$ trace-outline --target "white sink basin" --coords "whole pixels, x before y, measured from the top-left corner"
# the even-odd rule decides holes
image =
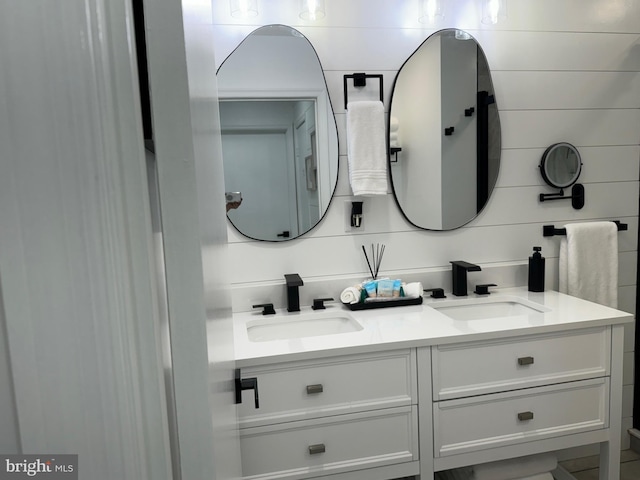
[[[271,318],[267,317],[258,320],[254,320],[247,323],[247,332],[249,340],[253,342],[259,342],[339,334],[355,332],[362,330],[362,325],[346,313],[320,312],[308,314],[277,316]]]
[[[453,319],[458,320],[476,320],[519,316],[543,313],[551,310],[539,304],[516,297],[503,297],[487,297],[445,301],[432,304],[430,306]]]

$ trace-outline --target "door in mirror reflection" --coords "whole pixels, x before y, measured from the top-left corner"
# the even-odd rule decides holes
[[[457,228],[471,221],[485,206],[496,182],[501,150],[500,125],[493,87],[487,61],[480,47],[470,35],[459,30],[450,29],[438,32],[429,37],[403,65],[396,78],[392,95],[390,116],[394,131],[390,133],[390,146],[401,149],[390,166],[393,193],[399,206],[408,221],[420,228],[434,230],[448,230]]]
[[[247,37],[219,68],[218,77],[225,185],[226,192],[241,192],[242,202],[228,206],[228,218],[238,231],[250,238],[271,241],[280,241],[296,238],[314,228],[326,213],[337,181],[338,159],[337,131],[322,69],[315,51],[305,37],[290,27],[274,25],[260,28]]]

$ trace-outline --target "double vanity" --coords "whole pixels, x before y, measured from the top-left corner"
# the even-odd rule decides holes
[[[634,320],[630,314],[552,291],[534,293],[522,288],[508,288],[483,296],[426,298],[422,305],[359,311],[351,311],[339,304],[328,304],[325,310],[302,308],[302,312],[277,311],[274,316],[251,312],[234,314],[234,325],[243,477],[254,479],[305,479],[332,475],[334,479],[388,479],[419,475],[428,480],[438,471],[591,444],[601,444],[601,479],[619,479],[623,346],[624,324]]]

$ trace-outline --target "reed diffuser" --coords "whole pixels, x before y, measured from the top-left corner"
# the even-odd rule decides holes
[[[364,245],[362,245],[362,250],[364,254],[372,279],[375,280],[377,279],[385,248],[385,244],[371,244],[371,261],[368,255],[366,249]]]

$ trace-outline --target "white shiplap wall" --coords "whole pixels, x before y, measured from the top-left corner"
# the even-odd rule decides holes
[[[461,258],[482,265],[484,270],[525,263],[533,245],[541,245],[547,260],[547,288],[557,288],[558,238],[542,238],[542,224],[604,219],[618,219],[629,224],[629,231],[620,233],[620,309],[635,313],[640,137],[640,3],[620,0],[519,0],[509,2],[508,20],[492,27],[480,22],[480,0],[448,0],[445,21],[429,29],[417,22],[417,0],[326,0],[326,17],[315,23],[299,20],[296,0],[259,1],[260,15],[249,24],[230,17],[228,1],[214,1],[216,59],[220,63],[256,26],[273,23],[289,24],[302,32],[315,47],[323,67],[337,121],[340,144],[340,171],[337,189],[327,215],[317,228],[301,238],[280,244],[250,241],[230,228],[229,235],[235,310],[249,309],[251,303],[283,301],[283,273],[298,272],[305,281],[303,301],[317,293],[338,293],[347,279],[365,277],[367,268],[359,247],[379,241],[387,245],[381,273],[408,278],[448,278],[449,261]],[[467,226],[451,232],[418,231],[403,219],[391,195],[366,200],[364,228],[355,233],[346,230],[345,204],[352,200],[347,174],[345,115],[342,87],[342,75],[359,71],[384,74],[385,105],[388,110],[392,83],[403,62],[433,31],[453,27],[469,30],[485,51],[492,73],[501,120],[503,152],[497,187],[484,211]],[[582,210],[573,210],[567,201],[538,203],[538,194],[551,191],[543,183],[536,168],[545,147],[560,140],[575,144],[583,155],[586,204]],[[633,327],[626,333],[624,427],[631,427],[633,378]],[[327,280],[337,278],[335,289],[327,292]],[[314,280],[323,290],[314,292]]]

